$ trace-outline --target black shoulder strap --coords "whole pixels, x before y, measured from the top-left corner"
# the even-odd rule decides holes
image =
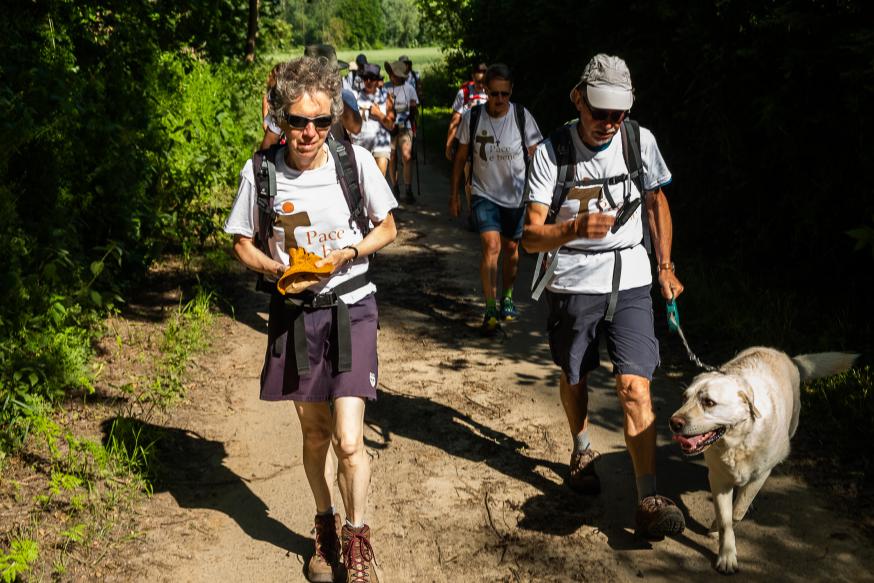
[[[652,254],[652,247],[645,193],[640,135],[640,126],[638,122],[626,117],[620,127],[623,150],[623,155],[629,175],[637,187],[641,197],[641,217],[644,246],[648,254]]]
[[[528,170],[530,162],[530,159],[526,142],[526,135],[525,131],[526,125],[526,118],[524,106],[514,103],[513,105],[516,121],[520,136],[523,154],[523,158],[525,163],[526,175]]]
[[[275,213],[273,205],[276,194],[276,181],[275,162],[277,154],[284,146],[277,144],[265,150],[258,150],[253,156],[253,171],[255,184],[256,198],[259,216],[258,223],[258,230],[255,236],[255,246],[270,257],[269,241],[273,233],[273,225],[275,218]]]
[[[363,236],[369,232],[369,222],[363,209],[362,199],[357,166],[352,145],[350,142],[329,137],[327,141],[328,148],[334,160],[336,173],[350,212],[350,226],[357,225]]]
[[[471,166],[471,176],[473,172],[473,168],[472,164],[473,158],[474,142],[478,125],[478,123],[484,108],[484,104],[480,104],[470,109],[469,128],[468,155],[468,162]]]
[[[571,122],[555,130],[549,138],[556,160],[557,172],[556,183],[553,193],[552,202],[546,220],[547,224],[554,223],[559,211],[567,196],[573,184],[574,170],[576,159],[571,133],[575,122]]]

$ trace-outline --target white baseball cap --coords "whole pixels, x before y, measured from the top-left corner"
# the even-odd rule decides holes
[[[594,56],[585,67],[577,87],[582,90],[585,84],[585,96],[592,107],[599,109],[626,111],[630,109],[634,101],[633,90],[630,73],[626,63],[621,58],[600,53]]]

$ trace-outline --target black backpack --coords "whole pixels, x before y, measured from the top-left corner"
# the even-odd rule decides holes
[[[648,254],[652,253],[651,236],[649,230],[649,221],[645,214],[643,171],[640,136],[640,127],[637,122],[626,117],[620,127],[620,136],[627,173],[603,179],[585,180],[585,184],[596,185],[600,183],[608,204],[614,209],[620,206],[610,191],[610,187],[619,185],[628,180],[634,181],[641,196],[629,205],[630,192],[625,188],[623,206],[624,213],[620,213],[612,230],[616,232],[640,206],[642,214],[642,242]],[[557,177],[552,199],[546,220],[547,224],[554,223],[561,207],[570,191],[577,183],[574,179],[574,170],[577,162],[571,132],[575,130],[577,120],[573,120],[553,132],[549,137],[556,159]],[[544,265],[544,253],[540,253],[537,260],[532,287],[532,299],[536,301],[549,282],[555,267],[558,249],[548,265]],[[621,261],[618,250],[612,250],[616,259],[610,305],[607,320],[611,320],[615,304],[621,270]]]
[[[276,179],[275,162],[277,154],[285,145],[276,144],[268,149],[255,152],[253,156],[253,169],[259,217],[258,230],[254,238],[255,246],[270,257],[269,241],[273,234],[273,226],[276,214],[273,205],[276,194]],[[364,237],[370,231],[370,223],[364,211],[356,161],[353,148],[350,142],[329,136],[327,140],[328,149],[334,160],[337,178],[350,212],[350,227],[357,226]],[[263,275],[259,275],[256,290],[271,292],[276,288],[264,282]]]

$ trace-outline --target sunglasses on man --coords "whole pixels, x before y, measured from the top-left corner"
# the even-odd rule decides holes
[[[621,122],[627,112],[623,110],[611,110],[594,108],[589,102],[587,98],[583,95],[583,101],[588,109],[593,120],[598,121],[608,121],[614,124]]]
[[[506,91],[491,91],[487,94],[491,97],[508,97],[512,94],[511,93]]]
[[[286,113],[285,116],[285,120],[291,128],[298,129],[305,129],[311,121],[316,129],[324,129],[329,128],[332,124],[332,117],[329,115],[318,116],[313,118]]]

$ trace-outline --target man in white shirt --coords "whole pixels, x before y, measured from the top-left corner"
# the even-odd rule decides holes
[[[489,101],[464,113],[458,128],[458,146],[453,163],[450,204],[450,215],[458,217],[460,213],[459,187],[465,163],[471,162],[471,205],[476,227],[480,235],[482,251],[480,266],[480,273],[486,304],[482,327],[484,333],[493,333],[498,325],[498,319],[513,320],[518,316],[512,297],[518,262],[518,242],[521,237],[525,211],[523,197],[528,160],[542,136],[534,119],[525,108],[510,101],[513,87],[511,72],[505,64],[494,64],[488,68],[484,78]],[[497,282],[498,264],[501,256],[503,294],[500,306],[497,305]]]
[[[625,440],[634,465],[638,495],[636,533],[653,539],[682,532],[685,526],[683,514],[670,499],[656,494],[655,467],[656,433],[650,390],[652,375],[659,362],[658,343],[654,335],[651,290],[652,279],[646,246],[650,236],[658,264],[658,284],[663,298],[675,298],[684,291],[671,262],[672,221],[663,188],[672,179],[652,133],[625,119],[634,99],[630,73],[623,59],[599,53],[588,63],[578,84],[572,89],[570,97],[579,113],[579,121],[557,131],[537,149],[530,168],[528,202],[523,244],[530,253],[552,251],[556,261],[546,270],[549,342],[554,362],[561,367],[560,394],[574,443],[567,483],[572,489],[588,495],[601,492],[594,461],[601,455],[589,447],[587,374],[599,366],[598,339],[605,334],[624,416]],[[629,155],[640,154],[640,172],[630,171]],[[637,152],[623,150],[626,141],[635,141],[639,137]]]
[[[386,62],[385,67],[392,82],[384,87],[388,93],[389,101],[390,118],[393,122],[394,126],[391,131],[391,155],[388,176],[399,197],[401,189],[397,168],[399,157],[403,167],[403,180],[406,203],[415,203],[415,197],[412,190],[412,148],[415,135],[415,123],[418,105],[418,98],[415,88],[407,81],[408,75],[408,67],[403,61],[397,61],[393,63]]]

